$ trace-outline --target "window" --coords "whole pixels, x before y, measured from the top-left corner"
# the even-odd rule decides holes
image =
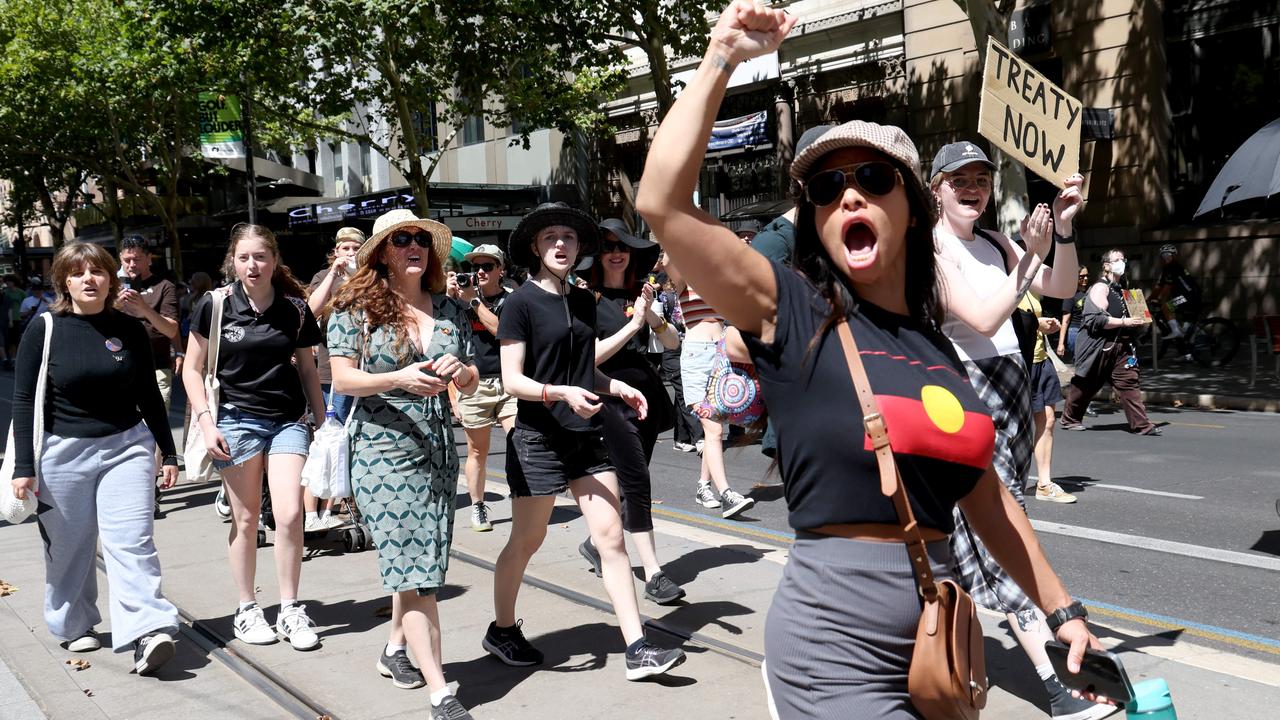
[[[371,145],[367,142],[361,142],[359,146],[360,176],[366,178],[365,182],[367,186],[369,182],[367,179],[371,174]]]
[[[336,143],[330,143],[329,147],[333,160],[333,175],[332,179],[336,182],[341,182],[345,180],[344,171],[343,145]]]
[[[461,142],[464,146],[485,142],[485,124],[483,114],[478,112],[468,116],[463,121],[461,132],[462,138]]]
[[[437,116],[436,104],[432,100],[425,111],[412,111],[411,116],[412,128],[418,139],[421,153],[425,155],[439,150],[438,141]]]

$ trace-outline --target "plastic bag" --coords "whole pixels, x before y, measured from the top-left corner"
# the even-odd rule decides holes
[[[302,471],[301,482],[315,497],[323,499],[351,497],[349,454],[349,439],[345,425],[332,416],[327,416],[325,422],[315,433]]]

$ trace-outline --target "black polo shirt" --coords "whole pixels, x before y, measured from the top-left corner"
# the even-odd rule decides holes
[[[221,383],[221,402],[245,412],[285,422],[296,421],[304,415],[307,404],[299,374],[292,361],[294,350],[318,345],[322,340],[320,329],[306,302],[300,298],[287,297],[277,289],[274,300],[263,313],[253,311],[240,282],[235,282],[224,306],[221,330],[222,337],[218,362],[218,377]],[[210,330],[214,293],[205,294],[195,309],[192,330],[207,338]]]

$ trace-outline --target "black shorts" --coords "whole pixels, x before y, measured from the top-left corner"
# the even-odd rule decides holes
[[[517,426],[508,437],[506,459],[507,481],[514,497],[530,497],[556,495],[568,488],[570,481],[589,475],[614,470],[601,433],[597,431],[585,432],[563,431],[553,434],[544,434],[534,430]]]
[[[1064,399],[1061,383],[1057,375],[1055,367],[1049,358],[1038,363],[1033,364],[1030,370],[1031,407],[1032,413],[1039,413],[1046,407],[1055,406]]]

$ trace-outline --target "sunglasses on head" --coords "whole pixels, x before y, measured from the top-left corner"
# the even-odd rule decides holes
[[[420,248],[429,249],[432,245],[432,239],[429,233],[419,231],[413,232],[401,230],[390,235],[389,240],[394,247],[401,248],[407,247],[412,243],[416,243]]]
[[[491,272],[497,268],[497,262],[480,262],[478,263],[472,263],[472,267],[474,270],[483,271],[487,273]]]
[[[601,244],[601,253],[626,252],[630,252],[631,248],[624,243],[605,240]]]
[[[890,193],[903,180],[899,172],[890,162],[877,160],[844,166],[823,171],[815,174],[806,182],[805,195],[814,206],[823,207],[834,203],[851,184],[865,194],[872,197],[881,197]]]

